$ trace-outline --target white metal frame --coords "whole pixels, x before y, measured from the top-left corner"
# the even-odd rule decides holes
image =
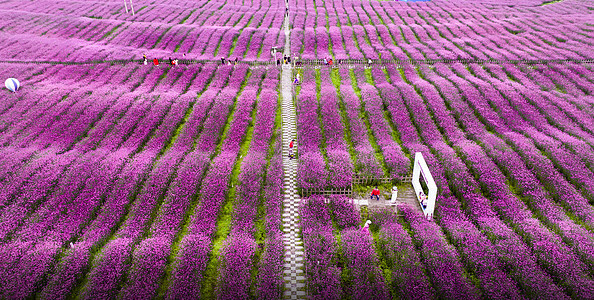
[[[130,5],[132,14],[133,15],[135,14],[133,6],[132,0],[129,0],[130,1]],[[126,13],[130,13],[129,12],[127,5],[127,2],[128,0],[124,0],[124,4],[126,12]]]
[[[423,209],[425,217],[432,220],[435,207],[436,198],[437,192],[437,187],[424,158],[421,152],[416,152],[413,170],[412,184],[415,191],[415,194],[420,204],[419,193],[423,191],[420,181],[420,175],[422,174],[425,182],[429,190],[427,197],[426,203],[426,207],[427,208]]]

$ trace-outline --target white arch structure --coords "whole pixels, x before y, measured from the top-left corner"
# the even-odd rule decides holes
[[[422,174],[425,182],[429,190],[428,195],[426,202],[426,208],[421,207],[423,210],[424,214],[427,219],[432,219],[434,211],[437,192],[437,187],[424,158],[421,152],[416,152],[413,170],[412,184],[415,191],[415,194],[420,204],[421,201],[418,193],[423,192],[423,190],[420,181],[420,175]]]

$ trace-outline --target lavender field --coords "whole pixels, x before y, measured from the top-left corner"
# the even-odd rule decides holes
[[[370,1],[133,1],[135,13],[127,12],[123,1],[6,1],[0,2],[0,78],[19,78],[20,91],[0,90],[0,299],[576,299],[594,299],[594,3],[587,1],[434,0],[426,2]],[[369,189],[371,185],[352,186],[356,177],[387,178],[399,184],[412,173],[415,152],[423,153],[438,187],[434,219],[426,220],[418,206],[378,209],[356,205],[348,195],[304,195],[307,190]],[[284,47],[284,53],[305,63],[275,66],[271,47]],[[295,139],[297,156],[293,161],[286,156],[290,139]],[[332,65],[309,64],[326,57],[337,62]],[[182,60],[180,65],[167,65],[168,56]],[[372,222],[368,233],[360,229],[368,219]],[[240,62],[221,64],[221,57]],[[150,59],[147,65],[142,64],[143,53]],[[290,83],[299,74],[299,84]]]

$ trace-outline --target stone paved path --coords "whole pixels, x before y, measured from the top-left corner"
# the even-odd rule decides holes
[[[284,295],[284,299],[305,299],[304,252],[303,243],[299,233],[299,226],[298,222],[300,198],[297,193],[297,183],[296,179],[297,165],[297,159],[288,159],[288,146],[291,140],[296,138],[295,106],[293,102],[292,85],[292,69],[291,65],[283,65],[281,82],[282,88],[282,120],[283,142],[284,185],[285,189],[284,198],[283,225],[284,235],[283,239],[285,252],[284,269],[285,290]],[[285,14],[284,30],[286,36],[284,50],[284,55],[290,55],[290,40],[289,19]]]

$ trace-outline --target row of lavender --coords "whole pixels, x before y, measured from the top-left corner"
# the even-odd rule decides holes
[[[236,157],[239,151],[242,132],[251,121],[251,113],[258,88],[258,82],[248,82],[242,97],[238,100],[230,129],[222,145],[221,152],[212,162],[213,166],[206,176],[201,193],[200,204],[191,217],[185,237],[180,240],[179,258],[174,264],[167,298],[177,299],[191,297],[201,298],[202,288],[209,289],[203,282],[209,260],[215,252],[212,237],[217,229],[217,212],[230,200],[234,208],[230,228],[223,228],[223,232],[229,232],[223,244],[223,250],[217,258],[223,262],[217,273],[216,291],[222,298],[234,299],[255,293],[259,294],[268,293],[274,298],[280,291],[281,284],[278,272],[282,259],[281,247],[279,233],[282,166],[277,155],[272,158],[264,180],[269,145],[273,132],[278,101],[275,89],[278,82],[278,70],[273,69],[262,83],[257,112],[253,115],[256,119],[251,136],[244,138],[244,143],[248,142],[249,148],[245,157]],[[257,241],[265,244],[264,257],[257,270],[257,292],[250,288],[252,280],[250,276],[253,266],[259,261],[255,258]],[[230,186],[220,184],[229,182],[235,164],[241,164],[235,195],[233,199],[225,199]],[[259,232],[254,223],[265,218],[266,233]],[[260,207],[266,208],[267,216],[257,215]],[[265,234],[266,241],[255,240],[259,234]],[[251,77],[255,79],[260,77],[257,70]],[[266,188],[262,187],[266,181]]]
[[[393,178],[400,178],[408,173],[410,162],[408,158],[393,138],[393,132],[384,118],[380,98],[371,85],[362,86],[363,103],[361,103],[350,83],[350,77],[343,77],[344,85],[335,86],[328,72],[321,72],[320,80],[316,80],[313,69],[304,70],[303,80],[297,102],[297,119],[300,150],[298,176],[298,183],[300,187],[308,189],[318,189],[327,187],[344,188],[350,185],[354,174],[375,177],[383,177],[385,172]],[[381,151],[385,160],[379,161],[375,151]],[[351,142],[349,146],[345,140],[345,126],[349,132],[347,137]],[[368,138],[368,129],[372,134],[371,142]],[[341,96],[343,104],[339,103],[338,92]],[[324,142],[321,153],[319,146]],[[349,147],[353,156],[349,156]],[[345,121],[341,121],[341,114]]]
[[[363,110],[369,118],[370,142],[382,140],[380,132],[372,126],[373,119],[384,120],[383,115],[375,116],[372,110],[382,106],[389,110],[386,118],[397,133],[405,153],[423,152],[430,164],[440,190],[435,226],[425,222],[414,212],[405,209],[405,222],[414,233],[413,238],[436,293],[444,297],[476,297],[481,294],[490,298],[507,297],[562,297],[562,292],[574,298],[591,297],[594,290],[591,274],[593,263],[591,251],[593,240],[590,218],[593,210],[587,201],[593,196],[586,183],[592,171],[589,155],[592,149],[590,138],[591,103],[583,96],[539,91],[539,86],[551,81],[561,87],[581,86],[580,93],[591,95],[592,71],[576,65],[570,67],[558,66],[547,71],[549,75],[543,83],[527,78],[536,74],[522,72],[515,66],[471,66],[468,70],[459,64],[451,69],[440,65],[434,70],[424,67],[419,70],[405,69],[403,76],[391,66],[385,71],[374,69],[366,75],[361,69],[350,74],[342,69],[342,83],[348,83],[354,75],[361,90]],[[402,293],[402,282],[418,279],[416,274],[405,273],[390,279],[395,293]],[[394,255],[384,248],[382,240],[375,240],[376,247],[388,266],[395,266]],[[336,275],[312,273],[310,277],[312,284],[326,278],[328,287],[336,284]],[[441,230],[445,232],[458,251],[451,251]],[[333,261],[333,248],[324,246],[328,252],[325,260]],[[343,124],[353,123],[347,114],[343,111]],[[381,96],[379,103],[366,99],[373,99],[373,93]],[[309,289],[315,294],[323,294],[313,286]],[[350,283],[343,283],[342,289],[346,292]],[[479,279],[473,283],[467,280],[469,276]],[[372,77],[375,85],[365,85]],[[300,134],[312,136],[309,129]],[[414,266],[415,254],[408,263]],[[310,258],[313,265],[320,258]],[[384,224],[393,230],[396,225]],[[351,129],[351,135],[358,135]]]
[[[1,59],[32,60],[85,61],[90,60],[139,59],[144,52],[150,57],[166,58],[177,52],[185,54],[187,59],[211,59],[219,56],[253,60],[270,60],[270,47],[284,44],[284,35],[279,33],[284,13],[284,2],[278,2],[270,7],[256,7],[240,3],[219,4],[212,2],[206,2],[190,5],[189,9],[186,2],[163,7],[152,5],[139,11],[134,17],[121,13],[114,19],[104,19],[101,15],[119,11],[124,7],[106,4],[104,8],[96,7],[86,8],[81,11],[89,11],[86,15],[93,15],[94,19],[81,17],[82,12],[76,9],[66,13],[61,9],[64,3],[54,3],[43,6],[37,3],[30,6],[20,7],[18,12],[12,11],[13,7],[7,7],[7,16],[6,23],[0,23],[3,29],[0,55]],[[44,14],[39,14],[39,9],[43,7]],[[179,11],[171,11],[173,7]]]
[[[296,1],[292,6],[297,8],[291,16],[293,29],[291,48],[294,52],[307,59],[330,57],[337,59],[411,59],[510,59],[591,58],[591,54],[584,49],[592,45],[592,32],[588,25],[588,3],[566,2],[554,5],[556,10],[546,6],[529,9],[521,7],[498,9],[485,5],[452,2],[433,1],[413,4],[379,1],[366,2],[334,1],[330,2]]]
[[[396,143],[401,133],[397,130],[391,130],[389,122],[385,121],[380,97],[373,87],[366,82],[367,78],[361,78],[355,88],[364,102],[360,102],[345,73],[343,79],[344,85],[331,80],[328,71],[320,72],[320,78],[316,79],[313,70],[303,70],[305,83],[301,86],[297,101],[299,114],[298,123],[300,130],[299,141],[302,146],[301,153],[302,171],[299,186],[306,188],[321,188],[327,186],[340,188],[349,185],[353,172],[347,164],[335,162],[338,156],[345,156],[347,148],[351,148],[351,154],[356,173],[379,177],[383,175],[382,166],[393,176],[397,177],[408,173],[408,159]],[[573,109],[565,104],[565,110],[573,119],[580,118],[575,112],[576,109],[588,109],[588,97],[592,92],[591,79],[591,71],[580,65],[566,66],[562,65],[529,67],[525,66],[508,66],[504,69],[492,65],[484,70],[477,65],[472,65],[471,73],[482,71],[485,78],[493,77],[502,81],[517,83],[520,76],[530,81],[530,85],[550,97],[563,97],[573,105]],[[584,128],[572,129],[569,133],[583,139]],[[378,160],[373,154],[373,149],[377,152],[381,151],[384,158]],[[350,147],[346,147],[343,137],[348,139]],[[319,165],[323,166],[326,158],[326,167],[310,168]],[[562,131],[567,129],[567,125],[560,125]],[[371,135],[368,140],[366,125]],[[401,114],[397,117],[408,117],[408,114]],[[337,90],[342,101],[338,102]],[[316,80],[318,91],[316,100]],[[320,154],[309,154],[315,151]],[[335,89],[332,83],[337,84]],[[326,172],[317,174],[314,172]],[[321,153],[319,148],[322,144]]]
[[[522,7],[502,9],[480,4],[470,6],[466,3],[432,2],[409,4],[397,2],[329,2],[290,2],[292,33],[291,47],[297,55],[308,59],[325,57],[361,59],[434,59],[447,58],[508,59],[591,58],[587,48],[592,46],[592,35],[588,25],[589,4],[570,1],[556,4],[554,9],[547,6],[528,9]],[[148,5],[133,17],[122,12],[119,6],[91,7],[89,13],[93,18],[81,18],[79,10],[70,8],[65,13],[64,2],[43,6],[43,14],[39,14],[41,5],[36,4],[15,12],[8,6],[3,27],[0,55],[4,59],[27,60],[63,60],[74,61],[139,58],[144,51],[150,57],[166,58],[177,53],[184,54],[190,59],[208,59],[227,57],[251,60],[271,60],[271,46],[284,44],[284,36],[279,30],[283,21],[284,2],[274,2],[272,7],[249,7],[244,2],[219,4],[204,2],[190,5],[186,10],[179,10],[185,3],[162,6]]]
[[[3,129],[1,138],[3,146],[14,146],[25,147],[36,145],[45,147],[50,143],[55,146],[83,151],[99,148],[116,149],[120,143],[125,142],[122,146],[126,148],[133,148],[146,139],[147,131],[151,129],[167,110],[171,101],[181,93],[189,92],[179,97],[181,101],[176,101],[177,110],[188,108],[188,104],[210,79],[215,67],[198,65],[185,68],[167,68],[128,66],[118,67],[100,66],[47,66],[35,68],[35,74],[40,74],[29,79],[24,78],[24,89],[4,103],[6,112],[2,115]],[[131,131],[152,106],[154,109],[150,117],[151,123],[141,131]],[[89,132],[85,132],[97,116],[106,113],[106,117]],[[107,111],[113,104],[128,113],[122,120],[122,112],[113,110]],[[114,121],[127,121],[119,131],[114,129]],[[59,118],[61,122],[48,129],[47,124]],[[158,145],[149,143],[144,146],[152,148]],[[159,136],[160,140],[167,136],[165,131]],[[13,76],[14,70],[7,68],[10,72],[9,76]],[[75,119],[78,114],[85,117]]]
[[[103,19],[114,19],[140,22],[188,24],[193,24],[201,21],[200,16],[201,12],[205,11],[209,14],[220,14],[225,12],[218,12],[223,8],[227,9],[234,8],[241,8],[240,12],[255,11],[268,8],[272,5],[278,5],[282,2],[274,2],[246,1],[242,0],[226,1],[223,3],[214,3],[207,1],[197,1],[173,0],[166,3],[148,3],[146,2],[134,3],[135,15],[130,13],[126,13],[123,1],[119,2],[113,1],[109,2],[93,1],[78,2],[74,1],[51,1],[43,0],[32,3],[22,3],[18,6],[19,10],[41,15],[74,16],[84,16],[88,18]],[[10,2],[2,3],[2,8],[7,9],[14,9],[14,3]],[[131,8],[128,2],[127,8],[130,12]],[[206,25],[214,25],[214,23],[209,23]],[[211,20],[216,20],[218,16],[217,17]]]
[[[2,122],[2,201],[0,210],[2,265],[2,297],[21,298],[37,293],[44,298],[60,298],[75,296],[86,298],[133,294],[154,295],[165,277],[169,281],[161,288],[171,297],[183,293],[183,272],[188,256],[183,245],[195,240],[194,221],[188,216],[201,213],[200,207],[208,207],[207,217],[217,219],[216,205],[201,205],[209,199],[197,198],[197,192],[216,190],[224,196],[228,181],[221,173],[232,168],[248,125],[253,104],[237,110],[233,118],[229,115],[231,108],[244,102],[255,101],[255,91],[246,91],[235,101],[242,85],[258,86],[261,78],[265,77],[258,114],[261,120],[254,131],[263,136],[272,132],[276,99],[277,70],[246,77],[247,68],[195,66],[191,68],[159,69],[116,68],[50,67],[21,67],[29,77],[23,83],[28,87],[7,99],[0,111]],[[280,264],[275,242],[269,242],[269,261]],[[279,285],[276,276],[262,278],[262,285]],[[269,172],[269,178],[277,178],[281,168],[274,163],[275,169]],[[220,135],[225,126],[229,126],[224,143]],[[269,193],[278,197],[279,188],[277,184]],[[278,204],[271,200],[270,211]],[[200,284],[189,280],[191,288]],[[71,84],[63,88],[62,83],[69,80]],[[105,86],[111,83],[118,84],[116,88]],[[272,224],[270,236],[275,236]]]
[[[145,295],[155,293],[165,272],[165,262],[173,245],[174,239],[187,216],[188,211],[192,209],[191,201],[206,168],[212,173],[217,173],[222,168],[231,168],[235,157],[229,153],[217,161],[229,162],[230,166],[226,164],[220,165],[213,163],[209,166],[220,139],[220,135],[246,74],[246,70],[238,69],[232,73],[228,84],[223,88],[229,74],[220,73],[224,79],[221,85],[210,85],[207,92],[201,96],[205,100],[198,103],[208,103],[211,112],[203,120],[202,124],[187,124],[192,130],[201,129],[198,138],[187,151],[176,151],[175,144],[161,157],[149,175],[141,185],[138,193],[123,222],[107,243],[100,248],[92,261],[91,271],[86,275],[85,283],[77,293],[83,298],[105,298],[114,297],[119,293],[123,295],[134,293]],[[210,181],[205,177],[199,190],[204,191],[209,185]],[[224,191],[224,181],[219,181],[220,189]],[[120,291],[121,282],[126,282],[126,287]],[[184,160],[193,163],[187,166],[183,165]],[[184,168],[193,173],[185,174]]]
[[[90,130],[86,135],[96,142],[83,150],[85,143],[79,143],[80,147],[69,151],[70,146],[59,143],[59,135],[54,137],[55,142],[48,145],[35,141],[22,145],[48,159],[44,161],[35,160],[7,180],[16,189],[6,196],[8,201],[18,199],[3,211],[4,221],[22,226],[15,233],[11,233],[12,227],[3,227],[4,251],[13,252],[20,248],[23,252],[13,259],[23,258],[21,263],[26,265],[41,248],[49,250],[29,276],[15,276],[20,274],[5,274],[6,293],[22,292],[26,295],[46,271],[55,254],[65,242],[79,236],[81,227],[88,226],[88,218],[97,217],[97,208],[101,206],[103,196],[117,176],[123,176],[121,184],[131,184],[125,181],[143,176],[149,165],[165,142],[164,137],[170,136],[187,109],[191,97],[182,97],[172,106],[173,97],[169,96],[160,101],[136,94],[118,99],[122,105],[115,105],[102,116],[95,116],[95,123],[80,127],[72,126],[72,122],[89,121],[86,117],[73,120],[78,115],[84,115],[77,101],[83,100],[101,104],[101,98],[63,96],[59,94],[48,98],[57,102],[35,107],[36,87],[43,88],[43,80],[39,83],[27,82],[30,95],[26,94],[3,116],[23,123],[35,121],[35,116],[41,116],[39,131],[43,134],[45,128],[54,129],[53,133],[63,131],[67,128]],[[97,241],[103,239],[118,220],[118,214],[111,214],[119,205],[119,211],[123,211],[127,197],[123,195],[133,192],[133,185],[127,189],[113,191],[115,203],[107,201],[104,206],[103,218],[96,219],[96,225],[103,222],[91,236]],[[40,223],[23,221],[21,225],[14,223],[14,212],[18,212],[21,216],[34,214],[38,217],[51,217]],[[196,80],[198,92],[204,88],[212,74],[212,69]],[[65,69],[54,74],[58,80],[64,79],[61,71],[70,76],[81,75]],[[78,81],[84,88],[90,83],[91,92],[95,87],[91,76],[86,80]],[[39,236],[49,236],[46,242],[52,248],[40,242]],[[123,163],[135,161],[122,171]],[[25,271],[26,267],[20,268],[3,272]],[[132,155],[143,148],[147,149],[136,156]],[[84,137],[86,131],[73,133]],[[83,87],[81,95],[89,95]],[[113,158],[101,161],[105,155]],[[78,91],[75,83],[71,90]],[[86,114],[97,112],[87,109]],[[85,255],[84,247],[78,247]],[[146,143],[150,136],[156,137]],[[96,86],[103,86],[98,80]],[[105,170],[98,173],[93,172],[97,170]],[[52,124],[58,118],[60,122]],[[16,118],[21,113],[22,119]],[[56,192],[52,193],[52,185]],[[20,277],[22,281],[14,280]]]

